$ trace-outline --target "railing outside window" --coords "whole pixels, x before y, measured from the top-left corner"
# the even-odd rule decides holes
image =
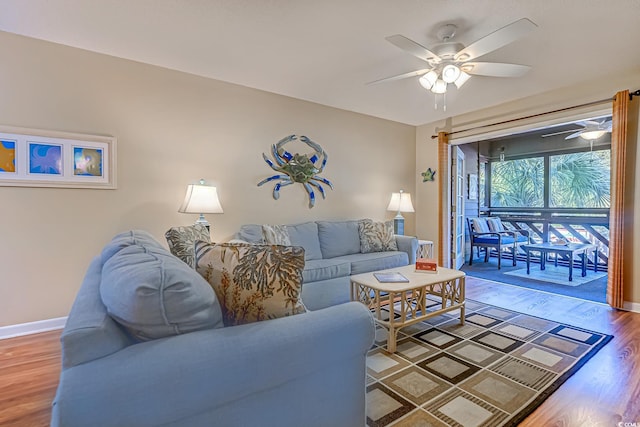
[[[529,230],[533,242],[551,242],[563,239],[569,242],[578,243],[589,243],[598,245],[598,268],[605,270],[608,263],[609,251],[609,214],[608,209],[565,209],[543,210],[526,209],[516,210],[505,208],[497,208],[483,213],[492,216],[499,216],[508,227],[515,229],[522,229]],[[594,261],[591,257],[588,262],[593,263]]]

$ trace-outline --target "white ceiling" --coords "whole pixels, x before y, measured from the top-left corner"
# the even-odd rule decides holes
[[[622,75],[640,74],[640,55],[637,48],[640,37],[640,0],[261,0],[0,0],[0,30],[6,31],[234,83],[292,97],[413,125],[418,125],[559,88],[606,78],[614,73]],[[473,77],[460,91],[450,90],[447,96],[447,111],[434,109],[434,95],[418,86],[417,78],[366,86],[366,82],[422,68],[427,64],[385,41],[387,35],[402,34],[430,48],[438,43],[435,32],[443,23],[455,23],[459,28],[455,40],[466,45],[524,16],[535,22],[539,28],[521,39],[478,59],[483,61],[520,63],[534,67],[525,77],[512,78]]]

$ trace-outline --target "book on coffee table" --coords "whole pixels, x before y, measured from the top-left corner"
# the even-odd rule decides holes
[[[410,282],[405,276],[400,273],[396,272],[390,272],[388,273],[373,273],[374,277],[380,282],[383,283],[406,282]]]

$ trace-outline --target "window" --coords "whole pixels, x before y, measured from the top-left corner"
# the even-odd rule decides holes
[[[610,150],[598,150],[600,151],[584,152],[550,156],[550,207],[559,208],[610,208]]]
[[[543,157],[535,157],[526,159],[510,160],[490,163],[491,172],[490,181],[490,207],[544,207],[544,161]]]

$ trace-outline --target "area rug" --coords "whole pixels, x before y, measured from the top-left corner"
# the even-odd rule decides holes
[[[605,271],[600,271],[597,273],[600,277],[577,286],[568,286],[540,280],[530,277],[511,275],[507,273],[525,268],[525,263],[518,260],[518,265],[514,267],[508,261],[502,263],[502,268],[498,270],[497,265],[497,261],[494,257],[487,262],[477,262],[470,266],[466,264],[459,269],[464,272],[470,277],[476,277],[489,280],[526,288],[539,290],[572,297],[584,299],[596,302],[605,303],[606,299],[607,275]],[[558,269],[564,269],[564,278],[568,280],[568,267],[559,266]],[[536,263],[531,265],[531,272],[534,273],[541,267]],[[586,278],[590,278],[595,277],[593,270],[588,270]],[[580,269],[574,269],[574,280],[580,276]],[[548,263],[547,268],[553,267],[553,263]]]
[[[503,273],[509,275],[532,279],[540,281],[552,283],[565,286],[579,286],[600,278],[606,276],[606,272],[595,272],[592,270],[587,271],[587,275],[583,277],[581,275],[581,269],[574,268],[572,281],[568,281],[569,267],[560,266],[556,267],[553,264],[545,266],[545,270],[540,270],[539,265],[531,266],[529,275],[525,268]]]
[[[450,312],[401,329],[398,335],[397,351],[393,354],[386,352],[387,329],[377,326],[376,340],[367,357],[367,425],[372,427],[387,426],[403,427],[418,426],[516,426],[608,342],[612,336],[567,325],[473,301],[467,300],[464,326],[459,325],[459,312]]]

